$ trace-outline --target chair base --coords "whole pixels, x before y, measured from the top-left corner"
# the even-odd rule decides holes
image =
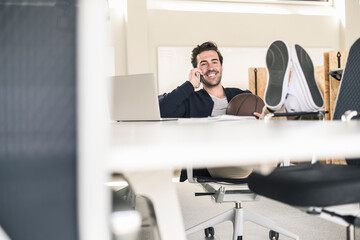
[[[233,240],[242,239],[244,228],[244,222],[249,221],[261,226],[279,233],[292,239],[299,240],[298,236],[282,228],[277,225],[273,221],[262,216],[248,211],[241,207],[240,203],[236,203],[235,207],[208,220],[192,227],[186,230],[187,235],[213,226],[226,221],[231,221],[233,224]]]

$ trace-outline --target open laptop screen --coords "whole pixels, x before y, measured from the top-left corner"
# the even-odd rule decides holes
[[[110,77],[110,89],[111,95],[110,99],[111,119],[117,121],[132,121],[155,120],[160,120],[160,114],[156,82],[153,73],[127,75]]]

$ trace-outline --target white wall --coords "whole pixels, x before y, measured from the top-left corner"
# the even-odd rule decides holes
[[[149,44],[148,46],[149,38],[148,16],[147,5],[146,0],[127,0],[128,8],[128,19],[126,29],[127,44],[127,48],[128,74],[145,73],[149,72],[153,72],[150,68],[150,63],[154,60],[149,58]]]
[[[280,9],[279,13],[271,13],[267,12],[257,13],[203,11],[198,7],[188,11],[177,11],[153,7],[149,2],[158,0],[128,0],[128,21],[125,28],[120,31],[126,36],[126,44],[125,51],[119,51],[122,47],[117,45],[122,41],[115,41],[115,58],[127,60],[121,67],[116,63],[115,71],[117,75],[150,72],[158,73],[158,47],[170,46],[192,48],[205,41],[211,40],[217,42],[219,47],[236,48],[265,48],[275,39],[283,39],[289,44],[298,43],[305,48],[343,49],[359,34],[357,25],[360,12],[357,0],[345,1],[353,3],[345,8],[349,13],[346,18],[348,29],[344,29],[336,9],[328,7],[326,11],[317,6],[310,6],[303,8],[296,6],[263,5],[256,5],[253,9],[269,8]],[[112,17],[113,29],[120,29]],[[235,4],[235,8],[242,9],[243,4]],[[312,10],[318,10],[319,14],[314,14]],[[177,0],[176,2],[190,2]],[[189,63],[191,53],[189,52]],[[187,75],[182,78],[186,80]],[[118,57],[125,55],[127,57]]]
[[[345,45],[347,50],[349,50],[351,46],[360,36],[360,1],[356,0],[350,0],[346,2],[345,10],[346,14],[346,20],[345,25],[346,23],[345,30]]]
[[[249,89],[249,84],[248,78],[249,74],[248,69],[252,67],[262,68],[266,66],[265,59],[267,48],[241,47],[219,47],[220,51],[224,57],[222,81],[223,86],[230,87],[236,87],[242,89]],[[157,53],[158,75],[159,85],[158,89],[160,94],[171,91],[186,80],[190,70],[191,70],[192,66],[189,60],[189,55],[194,47],[159,47]],[[331,50],[327,48],[306,48],[315,66],[323,65],[323,53]]]
[[[112,75],[119,75],[126,74],[128,65],[127,62],[127,58],[126,29],[125,14],[124,9],[118,8],[113,8],[109,9],[108,16],[108,20],[107,29],[109,36],[109,40],[110,40],[108,49],[109,49],[109,63],[113,62],[115,66],[113,71],[111,71],[112,67],[108,67],[108,75],[111,76],[110,72],[115,73]]]

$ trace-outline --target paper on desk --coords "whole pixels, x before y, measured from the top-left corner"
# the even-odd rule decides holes
[[[256,119],[255,116],[242,116],[226,115],[219,115],[221,116],[212,117],[208,117],[208,118],[217,120],[218,121],[229,121],[246,120],[254,120]]]
[[[205,122],[222,121],[232,121],[249,120],[253,120],[257,119],[253,116],[243,116],[225,115],[221,115],[219,116],[212,117],[198,118],[180,118],[179,117],[178,122],[182,123],[193,122]]]

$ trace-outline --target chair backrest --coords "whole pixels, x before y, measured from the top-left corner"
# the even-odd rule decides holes
[[[355,119],[360,119],[360,76],[360,37],[352,46],[349,51],[347,61],[343,73],[335,106],[333,118],[335,120],[341,119],[341,117],[345,112],[349,110],[359,112]]]
[[[76,66],[75,45],[76,41],[75,26],[75,6],[72,0],[68,0],[53,4],[35,1],[7,1],[11,4],[0,3],[0,164],[0,225],[11,239],[36,239],[69,240],[78,239],[77,206],[77,180],[76,109]]]

